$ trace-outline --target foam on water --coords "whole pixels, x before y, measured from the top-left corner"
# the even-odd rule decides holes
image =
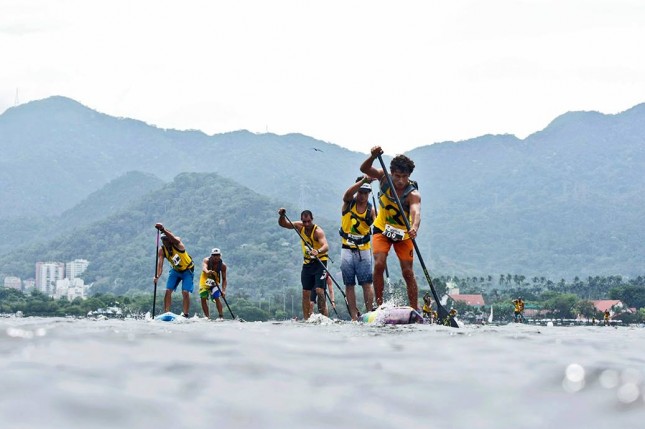
[[[218,324],[201,319],[181,323],[138,320],[78,320],[58,318],[0,318],[0,414],[3,428],[145,428],[168,427],[207,428],[275,428],[296,427],[321,428],[371,427],[475,428],[618,427],[638,427],[645,416],[644,383],[645,330],[640,328],[500,326],[466,326],[461,329],[432,325],[374,326],[348,322],[338,323],[321,316],[309,323],[295,322],[243,323],[229,320]]]

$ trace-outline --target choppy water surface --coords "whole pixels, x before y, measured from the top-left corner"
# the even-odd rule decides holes
[[[412,427],[435,428],[558,428],[641,426],[645,415],[645,329],[639,328],[500,326],[467,326],[461,329],[435,326],[370,326],[351,323],[256,323],[191,321],[176,323],[135,320],[80,320],[49,318],[1,318],[0,325],[0,418],[2,428],[336,428],[359,427],[382,428]]]

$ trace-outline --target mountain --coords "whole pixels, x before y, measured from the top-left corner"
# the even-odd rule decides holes
[[[111,181],[100,189],[92,193],[72,208],[56,216],[17,217],[3,220],[0,224],[0,236],[5,237],[0,243],[0,253],[8,252],[12,249],[38,243],[45,245],[49,241],[64,233],[77,229],[103,219],[118,212],[142,196],[161,187],[165,182],[150,174],[138,172],[129,172]]]
[[[419,184],[422,197],[422,224],[417,242],[432,274],[483,275],[509,273],[552,277],[642,275],[642,258],[645,253],[645,229],[641,227],[645,205],[645,103],[613,116],[594,112],[568,112],[554,119],[546,128],[522,140],[510,135],[487,135],[460,142],[444,142],[418,148],[407,153],[418,165],[412,176]],[[0,219],[19,215],[26,221],[29,214],[53,216],[63,212],[115,178],[135,169],[168,180],[188,172],[216,173],[233,188],[244,187],[242,200],[251,192],[266,197],[274,207],[263,214],[272,219],[277,206],[294,207],[293,214],[310,207],[318,219],[333,219],[323,225],[330,235],[338,228],[340,199],[344,190],[352,183],[365,156],[303,135],[253,134],[245,131],[209,136],[197,131],[179,131],[158,129],[138,121],[107,116],[60,96],[12,108],[0,116],[0,147],[7,156],[0,159],[0,196],[4,204]],[[184,195],[170,195],[164,204],[147,195],[148,203],[175,205],[199,191],[198,183],[184,185]],[[47,223],[40,218],[31,229],[24,223],[14,230],[47,236]],[[177,220],[208,224],[199,212],[187,207],[187,215]],[[50,241],[37,259],[42,260],[59,241]],[[208,199],[223,199],[221,190],[209,195]],[[20,249],[20,242],[12,241],[9,233],[11,248]],[[153,210],[142,206],[137,211]]]
[[[415,177],[423,184],[424,214],[430,234],[432,264],[439,272],[496,273],[506,272],[553,276],[634,274],[642,273],[640,260],[645,253],[645,232],[641,220],[645,214],[645,178],[641,173],[645,167],[645,105],[639,105],[619,115],[605,115],[594,112],[571,112],[558,117],[545,129],[522,140],[509,136],[485,136],[458,143],[448,142],[417,149],[408,153],[421,167]]]
[[[154,272],[156,237],[155,223],[159,221],[181,238],[197,266],[196,273],[200,272],[202,259],[210,254],[212,247],[221,247],[224,261],[229,265],[229,285],[240,290],[248,290],[249,295],[269,293],[272,289],[299,285],[299,276],[302,259],[299,240],[295,232],[277,226],[279,203],[214,173],[184,173],[177,176],[174,181],[139,198],[117,213],[103,220],[64,234],[43,246],[36,245],[14,250],[13,258],[0,261],[0,277],[15,275],[25,278],[33,275],[35,262],[40,260],[53,261],[66,261],[80,258],[89,260],[90,264],[83,276],[86,283],[93,283],[92,291],[123,293],[132,290],[151,290]],[[288,209],[291,218],[297,218],[296,210]],[[341,248],[336,241],[332,245],[337,252]],[[163,272],[168,273],[167,262]],[[330,224],[329,220],[318,220]]]
[[[160,129],[132,119],[112,117],[92,110],[71,99],[58,96],[10,108],[0,116],[0,146],[3,156],[0,160],[0,199],[4,203],[0,218],[59,214],[75,205],[92,192],[129,171],[147,172],[167,181],[184,172],[215,172],[266,195],[289,201],[299,201],[303,207],[316,204],[317,210],[330,214],[338,209],[339,199],[336,189],[347,186],[358,174],[358,167],[365,155],[349,151],[338,146],[297,134],[282,136],[271,134],[258,135],[245,131],[208,136],[200,131],[181,131]]]

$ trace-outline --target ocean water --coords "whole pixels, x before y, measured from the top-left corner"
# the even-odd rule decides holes
[[[179,323],[144,320],[85,320],[58,318],[0,317],[0,426],[4,428],[307,428],[571,428],[642,427],[645,423],[645,329],[633,327],[552,327],[510,324],[505,326],[465,326],[460,329],[430,325],[376,326],[318,318],[313,322],[219,322],[191,319]]]

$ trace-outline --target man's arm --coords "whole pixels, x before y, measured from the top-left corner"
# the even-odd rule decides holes
[[[202,264],[202,271],[207,274],[211,273],[210,272],[208,269],[208,259],[210,258],[204,258]]]
[[[298,230],[299,232],[302,227],[302,222],[298,221],[292,222],[291,224],[286,218],[286,209],[281,207],[278,211],[279,216],[278,223],[281,227],[288,229],[294,229],[294,225],[297,232]]]
[[[164,227],[161,223],[157,223],[155,226],[160,232],[165,234],[168,239],[175,248],[180,251],[184,251],[186,250],[184,245],[181,240],[181,238],[176,236],[168,229]]]
[[[316,239],[321,245],[322,246],[318,249],[313,251],[314,256],[327,252],[329,248],[324,231],[323,232],[322,228],[318,227],[315,232],[314,235]]]
[[[227,265],[224,263],[222,263],[221,272],[221,277],[222,284],[221,288],[222,294],[226,294],[225,293],[227,286]]]
[[[158,254],[157,260],[156,275],[153,281],[156,286],[157,282],[163,271],[163,265],[165,257],[163,251],[161,247],[160,246],[157,250]]]
[[[409,232],[409,236],[414,239],[417,235],[421,220],[421,197],[419,191],[413,191],[407,196],[407,200],[409,205],[411,224]]]
[[[346,210],[351,202],[354,198],[354,196],[358,191],[363,184],[367,183],[371,183],[374,179],[366,175],[362,179],[355,183],[346,190],[343,196],[343,204],[342,211]]]
[[[369,157],[362,163],[360,167],[360,171],[367,175],[380,181],[384,176],[384,170],[376,168],[372,166],[373,163],[376,158],[383,153],[383,151],[380,146],[376,146],[371,149],[371,153]]]

